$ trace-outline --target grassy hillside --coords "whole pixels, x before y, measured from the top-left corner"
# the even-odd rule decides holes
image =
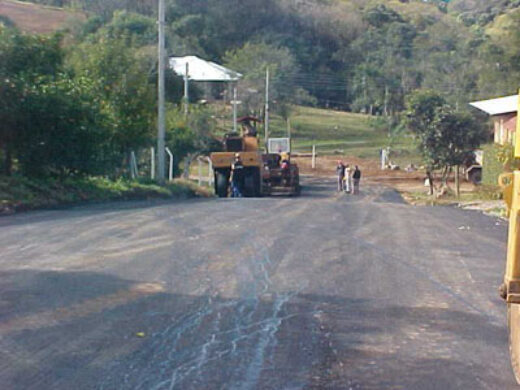
[[[498,41],[510,39],[511,32],[517,25],[518,21],[520,17],[520,8],[509,10],[509,11],[499,16],[487,27],[486,32],[496,40],[494,41]]]
[[[291,123],[293,143],[293,149],[297,152],[310,152],[315,143],[320,153],[331,154],[338,153],[361,158],[378,158],[380,149],[389,146],[399,155],[399,159],[417,161],[418,157],[413,141],[409,136],[401,134],[389,136],[388,129],[385,119],[372,117],[366,115],[339,111],[305,107],[295,107],[291,117]],[[286,123],[279,117],[275,116],[271,123],[271,136],[276,137],[286,137]]]
[[[33,33],[50,33],[65,27],[79,21],[84,22],[87,18],[81,13],[54,7],[45,6],[29,3],[10,0],[0,0],[0,16],[7,17],[17,27],[23,31]]]

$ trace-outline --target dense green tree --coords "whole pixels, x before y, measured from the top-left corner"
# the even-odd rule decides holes
[[[64,73],[63,64],[64,54],[60,44],[60,36],[45,37],[21,34],[16,30],[0,29],[0,108],[0,142],[4,156],[3,169],[6,174],[11,174],[13,157],[18,161],[20,171],[26,174],[98,173],[103,169],[106,151],[104,145],[107,138],[103,126],[105,122],[89,79],[72,79]]]
[[[193,108],[187,118],[182,110],[178,108],[170,107],[167,114],[167,126],[166,143],[171,150],[177,162],[184,160],[184,176],[188,176],[190,164],[197,156],[207,154],[213,151],[219,150],[221,146],[213,135],[216,127],[216,123],[213,113],[207,108],[203,107]]]
[[[136,49],[127,45],[127,38],[120,39],[108,39],[95,43],[84,44],[75,50],[71,58],[71,63],[77,75],[87,77],[95,81],[96,92],[100,98],[103,112],[108,117],[110,122],[111,140],[113,152],[119,155],[123,162],[127,156],[129,152],[143,147],[150,143],[154,125],[155,111],[155,90],[149,82],[150,64],[146,55],[140,56]]]
[[[298,69],[295,59],[287,48],[277,47],[264,43],[253,44],[248,43],[242,47],[226,53],[224,60],[226,66],[243,74],[243,78],[240,84],[240,99],[244,103],[242,109],[246,112],[261,112],[264,102],[266,69],[269,68],[270,78],[270,100],[272,101],[274,110],[287,111],[286,103],[306,103],[311,99],[302,89],[297,87]]]
[[[43,77],[52,80],[62,70],[63,54],[60,45],[61,39],[58,35],[43,37],[22,34],[17,30],[0,26],[0,149],[2,149],[3,159],[3,172],[10,175],[12,168],[12,160],[15,153],[14,144],[22,126],[21,121],[24,115],[19,105],[23,100],[25,91],[30,89],[34,81]]]
[[[15,138],[14,144],[21,172],[28,175],[104,174],[110,165],[111,151],[108,144],[109,135],[106,129],[106,119],[102,113],[91,80],[87,79],[70,79],[66,77],[50,81],[34,81],[30,87],[24,89],[18,111],[21,116],[17,128],[18,133]]]
[[[408,98],[406,116],[405,120],[408,127],[417,138],[420,151],[428,168],[427,172],[430,182],[430,193],[433,194],[433,178],[431,173],[433,169],[442,168],[443,172],[442,182],[445,184],[451,168],[462,164],[469,159],[473,152],[486,138],[485,128],[477,122],[474,117],[466,113],[456,111],[446,104],[446,100],[434,91],[417,91]]]

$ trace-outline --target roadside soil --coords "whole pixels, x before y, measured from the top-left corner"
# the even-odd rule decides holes
[[[434,200],[429,201],[424,199],[418,200],[411,194],[418,193],[427,193],[428,189],[424,184],[426,177],[426,172],[422,169],[411,172],[406,172],[402,166],[400,170],[381,170],[379,161],[346,156],[318,156],[316,164],[316,169],[312,169],[311,165],[312,161],[311,157],[295,157],[294,159],[300,168],[301,174],[317,177],[326,177],[331,178],[335,176],[335,167],[340,159],[346,164],[359,166],[362,172],[362,184],[375,184],[395,189],[400,193],[407,203],[415,205],[430,205],[434,203],[445,205],[455,205],[461,208],[480,211],[490,215],[502,217],[505,215],[505,203],[501,200],[476,199],[469,201],[461,201],[448,199]],[[473,193],[479,188],[473,184],[466,181],[461,178],[460,186],[461,194]],[[454,178],[450,182],[450,187],[455,188]]]
[[[297,157],[295,160],[300,168],[301,173],[303,174],[321,177],[328,177],[335,176],[335,167],[340,159],[346,164],[352,165],[358,165],[362,172],[362,180],[367,183],[385,185],[393,188],[401,192],[428,191],[424,184],[426,174],[424,170],[419,170],[412,172],[406,172],[402,166],[400,170],[381,170],[379,161],[345,156],[320,156],[317,160],[316,170],[311,168],[311,157]],[[475,190],[475,185],[461,180],[461,192],[471,192]]]

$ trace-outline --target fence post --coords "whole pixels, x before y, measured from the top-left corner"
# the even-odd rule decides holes
[[[151,147],[151,179],[154,180],[155,178],[155,151],[154,147]]]
[[[316,146],[317,145],[313,144],[312,149],[312,169],[316,169]]]
[[[170,158],[169,163],[169,181],[172,181],[173,179],[173,157],[174,157],[172,153],[168,147],[165,148],[165,149],[168,154]]]
[[[136,156],[134,151],[131,151],[130,162],[130,166],[131,176],[133,180],[139,176],[138,171]]]
[[[133,181],[135,178],[135,173],[133,167],[133,152],[131,152],[129,158],[128,165],[130,176],[130,177]]]
[[[202,165],[201,158],[199,157],[197,158],[198,166],[198,185],[201,186],[202,184]]]

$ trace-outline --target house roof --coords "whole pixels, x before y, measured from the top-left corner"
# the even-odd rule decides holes
[[[470,105],[480,110],[485,112],[491,116],[517,112],[519,105],[519,99],[518,95],[514,95],[510,96],[493,99],[487,100],[474,102],[470,103]]]
[[[188,79],[195,81],[225,81],[230,82],[239,80],[242,76],[241,74],[210,61],[204,60],[195,56],[187,56],[183,57],[169,57],[169,66],[178,76],[184,76],[186,71],[186,62],[189,66],[188,75]]]

